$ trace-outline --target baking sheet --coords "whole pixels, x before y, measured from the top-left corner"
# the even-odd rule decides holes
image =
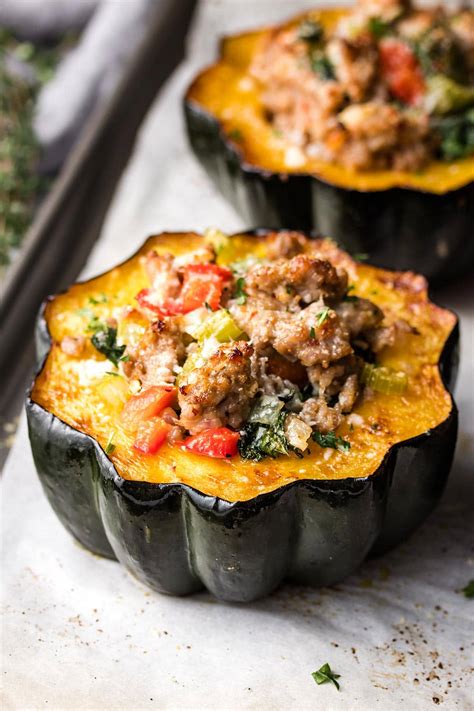
[[[46,501],[33,469],[24,420],[5,470],[2,507],[3,709],[295,709],[396,711],[401,707],[415,711],[441,705],[444,710],[473,708],[472,651],[474,603],[458,592],[474,575],[473,532],[473,431],[474,415],[473,318],[474,290],[466,281],[437,294],[439,302],[458,310],[462,318],[462,363],[457,393],[461,414],[461,429],[455,464],[446,494],[436,512],[411,539],[386,556],[365,563],[357,573],[336,588],[315,590],[286,585],[270,597],[249,605],[220,604],[205,592],[189,598],[172,598],[149,592],[117,564],[87,553],[64,531]],[[235,211],[220,198],[190,154],[184,136],[179,99],[196,69],[213,59],[216,35],[280,18],[313,3],[260,0],[207,0],[201,4],[189,45],[190,56],[161,93],[143,126],[135,153],[115,197],[102,236],[91,255],[84,276],[90,276],[127,257],[149,233],[167,229],[201,229],[213,224],[231,232],[245,227]],[[310,673],[327,661],[340,676],[340,693],[332,685],[316,686]]]

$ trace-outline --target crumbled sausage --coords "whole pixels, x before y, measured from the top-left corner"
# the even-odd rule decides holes
[[[313,258],[308,255],[300,254],[289,260],[279,260],[266,264],[253,266],[249,271],[245,279],[245,288],[248,295],[258,298],[262,295],[271,296],[283,304],[287,304],[296,296],[306,305],[323,298],[328,301],[340,299],[347,289],[347,275],[344,271],[339,272],[327,261]]]
[[[301,233],[286,230],[284,231],[276,232],[267,236],[267,252],[268,258],[272,260],[280,258],[291,258],[303,252],[304,252],[307,240],[305,238]]]
[[[245,341],[221,344],[203,365],[181,375],[179,382],[178,401],[181,409],[180,424],[192,433],[196,433],[208,428],[229,425],[235,428],[239,427],[248,415],[251,401],[257,392],[258,384],[252,374],[251,359],[253,348]]]
[[[145,388],[154,385],[169,385],[174,383],[178,364],[184,360],[186,354],[182,336],[176,324],[170,319],[158,320],[150,325],[135,348],[127,348],[126,353],[129,359],[123,365],[126,376],[131,380],[139,380]]]

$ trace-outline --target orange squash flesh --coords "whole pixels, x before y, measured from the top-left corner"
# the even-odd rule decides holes
[[[449,162],[434,161],[423,170],[415,173],[391,170],[357,172],[341,166],[302,156],[295,165],[291,153],[291,145],[284,138],[277,135],[267,117],[261,98],[262,90],[258,83],[249,73],[249,67],[255,54],[267,39],[273,28],[264,28],[257,31],[225,38],[221,47],[221,56],[218,62],[200,73],[187,92],[186,101],[216,118],[227,137],[234,142],[244,167],[281,174],[311,174],[330,184],[358,191],[377,191],[397,187],[405,187],[436,194],[445,194],[474,181],[474,156]],[[349,9],[336,8],[309,12],[289,21],[286,26],[299,23],[305,16],[317,20],[325,27],[330,30]]]
[[[298,479],[339,479],[369,476],[376,471],[389,448],[396,443],[424,433],[444,421],[452,410],[451,397],[443,385],[437,364],[446,341],[456,323],[455,315],[428,302],[425,279],[414,274],[390,272],[357,263],[327,240],[320,243],[332,262],[345,267],[355,288],[351,293],[371,299],[385,311],[387,323],[403,318],[419,332],[403,334],[394,347],[387,348],[380,354],[380,363],[408,373],[409,385],[403,396],[376,394],[356,406],[354,413],[364,419],[352,427],[345,424],[336,432],[351,443],[350,453],[344,453],[311,445],[311,453],[302,459],[291,456],[256,463],[236,457],[229,461],[212,459],[183,451],[179,447],[166,445],[154,455],[141,455],[132,448],[133,438],[122,426],[119,414],[130,393],[125,379],[111,374],[114,366],[89,344],[79,358],[65,354],[60,347],[61,338],[85,333],[91,311],[101,319],[118,316],[124,307],[133,304],[135,295],[148,284],[139,258],[150,249],[179,255],[199,247],[201,237],[193,233],[152,236],[136,255],[123,264],[92,280],[74,285],[66,292],[55,297],[47,304],[45,314],[52,341],[50,352],[32,390],[32,400],[76,429],[94,437],[104,449],[112,437],[114,447],[108,456],[124,479],[162,483],[179,482],[187,484],[204,493],[230,501],[247,500]],[[132,312],[125,321],[119,321],[118,342],[130,344],[136,342],[144,331],[145,323],[138,312]],[[235,259],[254,254],[261,256],[265,253],[265,237],[250,237],[242,235],[234,237]],[[107,302],[91,305],[90,298],[101,302],[101,294],[106,296]]]

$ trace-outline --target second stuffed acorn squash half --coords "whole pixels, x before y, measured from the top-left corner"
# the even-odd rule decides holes
[[[320,9],[300,15],[283,24],[222,39],[219,61],[198,74],[185,95],[184,108],[191,146],[210,176],[250,224],[310,230],[332,237],[351,253],[367,253],[372,264],[393,269],[412,269],[440,282],[474,266],[474,78],[473,11],[451,12],[439,7],[418,10],[405,0],[359,0],[353,8]]]
[[[422,522],[439,499],[449,472],[456,440],[457,414],[450,392],[456,374],[458,329],[456,315],[429,302],[425,279],[412,273],[391,272],[358,263],[328,240],[312,240],[299,232],[263,230],[229,236],[211,229],[203,236],[193,233],[166,233],[149,238],[135,256],[99,277],[76,285],[45,303],[38,325],[38,343],[42,364],[26,401],[30,438],[37,471],[50,502],[65,527],[89,550],[117,559],[146,584],[163,593],[187,594],[205,587],[223,600],[248,601],[269,593],[285,579],[317,586],[334,584],[353,572],[369,553],[384,550],[400,542]]]

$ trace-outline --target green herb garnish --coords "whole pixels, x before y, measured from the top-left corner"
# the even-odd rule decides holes
[[[367,253],[356,253],[353,255],[353,259],[360,262],[366,261],[368,260],[370,255]]]
[[[237,277],[245,275],[248,270],[254,266],[263,262],[264,261],[252,255],[251,255],[242,259],[234,261],[228,265],[231,270]]]
[[[469,581],[467,585],[461,590],[465,597],[470,599],[474,597],[474,579]]]
[[[234,295],[238,304],[241,305],[245,304],[247,300],[247,295],[244,288],[245,286],[245,280],[243,277],[239,277],[236,281],[235,289],[235,293]]]
[[[324,36],[324,30],[322,25],[318,21],[307,19],[302,21],[298,29],[298,37],[299,39],[312,44],[315,43],[321,42]]]
[[[97,328],[91,338],[91,342],[93,346],[117,367],[120,361],[128,358],[127,356],[123,357],[123,354],[126,348],[125,344],[121,345],[117,345],[117,329],[112,327],[102,325]]]
[[[378,17],[371,17],[369,20],[369,25],[368,25],[370,33],[377,39],[381,38],[390,32],[390,24],[385,22]]]
[[[320,78],[326,81],[330,80],[334,80],[336,76],[333,64],[331,62],[328,57],[318,50],[314,52],[311,57],[311,68],[314,73],[318,74]]]
[[[336,435],[334,431],[329,432],[325,434],[318,431],[314,431],[312,435],[312,439],[322,448],[331,448],[345,453],[349,452],[351,446],[349,442],[341,437]]]
[[[98,331],[107,329],[107,326],[93,313],[87,326],[86,331],[94,333]]]
[[[90,308],[84,307],[85,308],[80,308],[75,310],[76,314],[82,317],[87,317],[90,319],[94,318],[94,313]]]
[[[351,284],[347,287],[346,293],[344,296],[342,300],[345,302],[357,302],[360,298],[354,295],[351,295],[350,291],[351,292],[355,289],[355,285]]]
[[[240,142],[244,139],[243,138],[242,132],[238,129],[234,129],[229,132],[228,137],[232,140],[236,142]]]
[[[329,664],[326,663],[322,665],[320,669],[312,673],[312,676],[315,682],[319,685],[326,683],[333,683],[338,690],[340,690],[340,686],[337,680],[341,676],[332,671]]]
[[[441,140],[439,148],[440,155],[443,160],[449,161],[469,156],[474,153],[474,108],[463,113],[441,117],[434,117],[429,124],[436,130]]]
[[[320,311],[317,315],[316,320],[316,324],[319,329],[325,322],[329,317],[330,311],[330,307],[326,307]]]
[[[96,297],[89,297],[88,302],[93,305],[104,304],[102,303],[107,303],[107,296],[103,293]]]
[[[311,340],[312,339],[315,339],[315,330],[313,326],[312,325],[309,332]]]

